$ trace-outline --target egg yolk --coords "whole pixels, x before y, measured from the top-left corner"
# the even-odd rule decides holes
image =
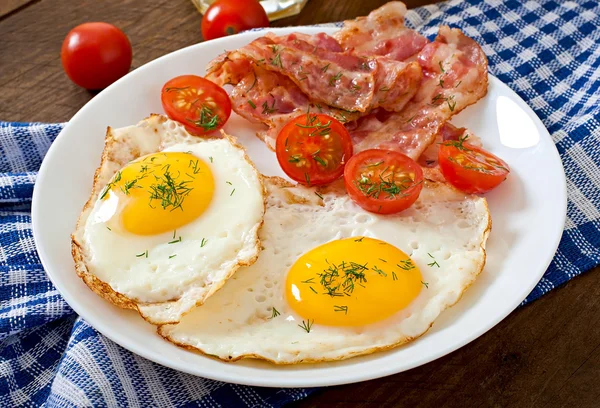
[[[162,152],[148,155],[131,162],[114,176],[100,196],[102,200],[118,202],[108,224],[135,234],[148,235],[171,231],[188,223],[202,214],[210,204],[214,191],[214,180],[209,166],[202,160],[190,153],[178,152]]]
[[[364,237],[355,237],[330,242],[315,248],[301,256],[289,270],[286,282],[286,298],[291,307],[303,318],[318,324],[340,326],[358,326],[376,322],[392,315],[409,305],[419,294],[423,286],[421,272],[408,255],[392,245],[380,240]]]

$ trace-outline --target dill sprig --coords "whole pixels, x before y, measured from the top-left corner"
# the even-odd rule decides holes
[[[401,269],[406,271],[410,270],[415,269],[415,266],[410,258],[405,260],[401,261],[396,265]]]
[[[272,307],[272,315],[270,319],[272,319],[280,315],[280,312],[274,307]]]
[[[348,306],[342,306],[334,305],[334,311],[337,312],[344,312],[347,316],[348,310]]]
[[[200,246],[201,248],[205,246],[207,244],[207,240],[204,238],[202,238],[201,242],[201,246]]]
[[[421,281],[421,282],[427,289],[429,286],[428,287],[429,283],[427,282]]]
[[[100,199],[103,199],[108,193],[111,188],[117,183],[121,180],[122,176],[121,171],[118,171],[114,177],[112,181],[107,184],[103,192],[100,197]]]
[[[382,270],[377,267],[378,266],[373,266],[372,270],[381,276],[386,277],[387,277],[387,273],[386,273]]]
[[[314,318],[312,321],[309,319],[305,320],[307,321],[302,320],[302,325],[299,324],[297,325],[308,333],[310,333],[312,326],[314,322]]]
[[[433,259],[434,260],[430,263],[428,263],[428,266],[432,267],[434,266],[438,266],[436,267],[440,268],[440,266],[433,256],[429,253],[427,253],[429,257]]]
[[[338,72],[338,73],[332,76],[331,77],[329,81],[329,86],[335,86],[335,83],[342,78],[343,74],[342,72]]]
[[[271,114],[277,111],[279,109],[275,108],[275,101],[274,98],[270,107],[267,101],[263,102],[262,106],[263,110],[262,109],[262,114]]]
[[[203,104],[200,110],[200,117],[198,120],[194,120],[187,118],[185,119],[188,121],[199,127],[202,127],[206,131],[212,130],[216,129],[219,125],[219,116],[213,113],[212,109]]]

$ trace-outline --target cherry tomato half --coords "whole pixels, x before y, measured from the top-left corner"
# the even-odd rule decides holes
[[[322,185],[335,180],[343,174],[346,161],[352,156],[353,150],[351,138],[345,127],[337,120],[329,116],[322,114],[306,113],[293,119],[285,125],[278,135],[276,142],[276,150],[277,158],[282,169],[289,177],[298,182],[307,185]]]
[[[183,124],[190,134],[197,135],[202,135],[214,130],[220,129],[227,121],[231,113],[231,103],[228,95],[224,89],[207,79],[193,75],[182,75],[169,80],[163,87],[161,93],[161,99],[163,107],[168,117]]]
[[[237,34],[239,32],[253,28],[269,27],[269,20],[267,15],[261,4],[256,0],[218,0],[208,8],[203,17],[201,27],[204,40],[209,40],[229,35]]]
[[[132,57],[131,45],[126,35],[119,29],[111,24],[100,22],[93,22],[79,25],[72,29],[67,35],[62,44],[61,57],[63,67],[68,77],[77,85],[90,90],[98,90],[106,87],[127,73],[131,65]]]
[[[403,154],[395,151],[379,149],[371,149],[360,152],[349,160],[344,171],[344,179],[347,192],[354,202],[367,211],[382,214],[388,214],[400,212],[410,207],[417,199],[423,187],[423,173],[421,168],[414,160]]]
[[[440,145],[438,156],[438,160],[441,172],[445,179],[451,184],[462,191],[468,193],[484,193],[490,191],[505,180],[510,170],[508,166],[503,160],[481,148],[465,143],[466,138],[463,138],[458,141],[446,141]]]

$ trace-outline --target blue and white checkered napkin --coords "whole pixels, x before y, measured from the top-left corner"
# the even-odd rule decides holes
[[[0,123],[0,406],[169,406],[278,407],[308,395],[312,390],[271,389],[231,385],[179,373],[150,362],[123,349],[101,335],[75,315],[46,277],[37,255],[32,237],[30,211],[32,189],[41,159],[63,125]],[[519,94],[537,113],[551,133],[562,158],[566,172],[569,199],[567,224],[558,251],[547,272],[525,302],[533,300],[600,262],[600,3],[596,0],[561,1],[557,0],[540,0],[524,2],[519,0],[455,0],[447,3],[420,8],[409,12],[407,19],[410,25],[432,38],[441,23],[458,26],[481,44],[489,59],[490,71]]]

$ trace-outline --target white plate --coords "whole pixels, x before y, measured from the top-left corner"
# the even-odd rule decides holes
[[[34,238],[43,264],[52,281],[73,309],[99,331],[123,347],[160,364],[185,372],[213,379],[242,384],[279,387],[327,386],[366,380],[397,373],[429,362],[463,346],[489,330],[518,306],[539,280],[553,257],[563,230],[566,211],[566,183],[561,161],[549,134],[532,110],[509,88],[491,75],[488,96],[453,119],[454,124],[466,126],[482,138],[486,148],[503,158],[513,169],[509,179],[488,196],[493,222],[493,229],[488,242],[488,261],[484,271],[458,304],[443,314],[426,335],[408,345],[389,351],[339,362],[314,365],[280,366],[249,360],[233,363],[220,362],[179,348],[165,341],[156,334],[154,328],[135,313],[117,308],[92,293],[76,275],[70,252],[70,236],[83,205],[89,194],[94,172],[100,161],[106,127],[120,127],[134,124],[151,113],[161,113],[160,92],[162,85],[173,76],[194,73],[203,75],[206,64],[225,49],[237,49],[260,35],[260,31],[243,34],[195,45],[164,56],[132,72],[99,94],[76,114],[53,143],[41,167],[34,192],[32,209]],[[257,127],[233,115],[225,129],[230,133],[238,136],[261,172],[271,175],[282,175],[274,155],[253,135]],[[310,34],[334,29],[296,28],[273,30],[280,34],[301,30]]]

